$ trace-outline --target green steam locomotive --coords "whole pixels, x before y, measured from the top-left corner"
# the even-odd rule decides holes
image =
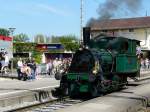
[[[61,93],[62,94],[72,96],[70,97],[76,96],[80,96],[80,94],[87,93],[94,97],[111,92],[118,90],[127,84],[127,78],[129,77],[133,78],[139,75],[139,71],[140,69],[138,61],[136,54],[136,45],[140,42],[136,40],[120,37],[119,37],[98,36],[90,40],[90,28],[84,28],[83,31],[83,39],[84,45],[80,49],[76,51],[74,55],[70,66],[66,73],[64,74],[63,75],[60,81],[60,87],[58,88]]]

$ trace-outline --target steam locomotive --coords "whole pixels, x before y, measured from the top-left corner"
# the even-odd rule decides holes
[[[56,89],[62,92],[61,93],[61,94],[68,95],[71,97],[75,96],[79,96],[83,93],[87,93],[94,97],[111,92],[118,90],[127,84],[127,78],[129,77],[133,78],[139,75],[139,71],[140,69],[138,61],[136,54],[136,46],[139,42],[139,41],[122,37],[120,37],[98,36],[92,39],[90,39],[90,28],[84,28],[83,31],[83,41],[84,46],[83,46],[76,51],[74,55],[70,66],[67,72],[63,74],[61,79],[60,82],[60,87]]]

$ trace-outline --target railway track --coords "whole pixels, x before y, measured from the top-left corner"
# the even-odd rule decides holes
[[[75,104],[77,104],[83,102],[83,100],[75,99],[71,99],[68,97],[64,97],[66,98],[52,100],[50,101],[43,102],[41,103],[35,104],[28,106],[18,108],[14,109],[12,109],[4,112],[52,112],[59,109],[65,108],[69,106],[71,106]]]
[[[75,104],[83,102],[79,100],[73,100],[69,99],[71,100],[67,100],[60,102],[58,102],[54,104],[45,106],[46,107],[40,108],[38,108],[27,112],[52,112],[56,110],[70,106],[74,105]]]

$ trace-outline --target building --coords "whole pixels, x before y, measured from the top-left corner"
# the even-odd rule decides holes
[[[146,51],[150,51],[150,16],[148,16],[144,17],[130,18],[114,19],[106,20],[94,22],[91,27],[91,36],[94,37],[102,33],[110,36],[121,36],[126,37],[132,39],[136,39],[141,41],[140,43],[142,50]]]
[[[0,35],[0,52],[2,50],[8,53],[8,57],[11,58],[13,57],[13,52],[12,47],[13,49],[12,42],[12,38],[10,37]]]
[[[66,52],[63,45],[59,43],[53,43],[49,44],[41,43],[32,43],[20,42],[16,42],[18,43],[14,43],[14,57],[19,58],[19,57],[24,58],[31,58],[33,54],[36,55],[37,55],[41,57],[41,62],[44,63],[45,63],[51,59],[54,60],[52,59],[59,58],[68,58],[72,57],[73,52]],[[35,53],[37,54],[34,54]]]
[[[68,58],[72,57],[73,53],[74,52],[69,52],[65,51],[64,46],[63,45],[59,43],[55,43],[47,44],[41,43],[40,45],[40,43],[36,45],[36,50],[42,53],[42,63],[45,63],[49,60],[54,60],[56,58]]]

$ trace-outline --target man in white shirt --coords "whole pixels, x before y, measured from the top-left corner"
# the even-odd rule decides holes
[[[17,63],[17,70],[18,76],[18,80],[21,80],[22,76],[21,69],[23,67],[23,63],[21,58],[20,58]]]

